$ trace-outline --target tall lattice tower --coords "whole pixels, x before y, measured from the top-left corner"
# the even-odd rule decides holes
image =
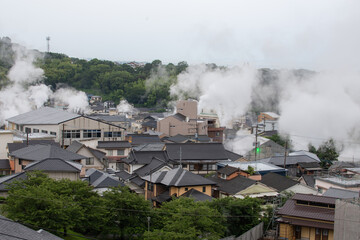
[[[50,50],[50,37],[48,37],[50,36],[46,37],[47,43],[47,51],[49,54]]]

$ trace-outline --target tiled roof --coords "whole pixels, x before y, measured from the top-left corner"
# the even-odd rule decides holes
[[[195,202],[200,201],[212,201],[214,198],[203,193],[198,191],[197,190],[192,188],[193,189],[191,189],[180,196],[180,197],[184,197],[193,198]]]
[[[216,160],[214,161],[223,160],[228,160],[228,157],[225,151],[224,147],[222,143],[179,143],[181,144],[173,143],[166,143],[166,150],[170,159],[176,160],[180,160],[180,148],[181,150],[181,159],[186,161],[189,160]]]
[[[6,119],[9,122],[19,124],[35,124],[42,125],[44,124],[49,125],[53,124],[53,125],[57,124],[76,118],[80,117],[80,115],[72,113],[59,109],[47,107],[43,107],[36,110],[35,110],[25,113]]]
[[[297,193],[299,194],[295,194],[292,198],[294,200],[299,200],[313,202],[328,204],[335,204],[336,198],[322,196],[309,194],[303,194]]]
[[[359,198],[359,191],[354,191],[342,189],[334,188],[330,187],[322,196],[337,198],[342,199],[348,199]]]
[[[270,172],[262,176],[261,183],[262,183],[279,191],[280,192],[281,192],[299,183],[297,182],[284,176],[282,176],[276,173],[274,173]]]
[[[121,172],[117,172],[114,174],[118,177],[119,177],[120,180],[125,180],[129,179],[132,175],[125,171],[119,171]]]
[[[128,138],[130,142],[131,141],[131,145],[134,146],[150,143],[161,143],[161,141],[158,135],[140,134],[128,134],[127,136],[127,140]],[[130,139],[131,137],[131,140]]]
[[[127,141],[98,141],[98,143],[97,148],[106,149],[115,149],[130,148],[131,146],[129,142]]]
[[[100,160],[101,159],[105,157],[106,155],[107,154],[99,150],[88,147],[87,148],[96,158]]]
[[[186,116],[184,116],[184,115],[180,113],[177,113],[171,116],[173,117],[180,121],[185,121],[186,120]]]
[[[177,187],[186,186],[210,185],[215,185],[216,183],[201,176],[190,172],[181,168],[178,168],[168,171],[157,172],[153,174],[142,177],[143,180],[154,183],[160,183],[167,186],[173,186]]]
[[[77,153],[84,145],[77,141],[72,141],[70,145],[65,149],[69,151],[70,151],[74,153]]]
[[[138,146],[134,146],[133,149],[135,152],[140,151],[163,151],[164,147],[165,147],[165,143],[150,143],[148,144],[143,144]]]
[[[25,172],[22,172],[18,173],[6,176],[0,178],[0,191],[8,191],[8,187],[7,184],[12,183],[14,181],[23,180],[27,178],[27,177]]]
[[[311,187],[314,187],[315,185],[315,180],[313,175],[302,175],[302,177],[304,180],[306,184],[307,185]]]
[[[290,216],[293,217],[305,218],[317,220],[328,221],[334,221],[334,217],[335,209],[331,208],[320,207],[312,206],[297,204],[295,199],[289,199],[282,208],[278,211],[278,215],[282,215],[282,217]],[[295,196],[298,195],[297,193]]]
[[[305,169],[312,168],[321,168],[320,165],[320,163],[318,162],[301,162],[297,164],[299,165],[299,166]]]
[[[312,162],[320,162],[320,161],[310,157],[306,155],[295,155],[293,156],[287,156],[286,159],[286,165],[295,165],[299,163]],[[259,160],[262,162],[270,163],[279,166],[283,166],[284,164],[284,156],[273,156],[273,157]]]
[[[227,150],[225,150],[225,152],[228,158],[229,159],[233,161],[235,161],[241,158],[243,156],[241,155],[240,155],[231,151]]]
[[[168,162],[168,158],[165,151],[144,151],[136,152],[134,151],[129,154],[128,158],[122,160],[125,162],[131,164],[140,164],[142,165],[149,164],[153,158],[155,158]]]
[[[44,240],[62,240],[62,238],[56,236],[48,232],[42,230],[36,231],[25,226],[17,222],[15,222],[11,220],[0,215],[0,236],[1,240],[15,240],[19,239]]]
[[[153,158],[150,162],[150,163],[134,171],[139,177],[144,176],[152,173],[160,169],[165,166],[168,166],[170,169],[170,167],[165,161],[155,158]]]
[[[218,183],[218,190],[232,195],[244,190],[252,185],[256,184],[256,181],[252,180],[253,179],[246,178],[242,176],[238,176],[238,177],[228,180],[222,181]]]
[[[27,171],[32,170],[39,170],[49,172],[80,172],[82,168],[82,164],[76,163],[72,161],[67,161],[62,159],[54,158],[47,158],[49,159],[45,159],[28,164],[28,165],[23,169]]]
[[[45,145],[39,144],[37,145],[28,145],[30,146],[15,151],[10,154],[12,156],[21,159],[31,160],[34,161],[38,161],[49,158],[57,158],[70,161],[73,160],[78,160],[85,159],[86,157],[66,150],[56,146],[52,145]]]
[[[60,147],[59,143],[58,143],[53,140],[29,140],[28,144],[25,140],[25,142],[17,143],[8,143],[8,147],[9,153],[13,153],[12,152],[20,149],[23,148],[27,147],[29,145],[36,145],[40,144],[45,145],[54,145]]]
[[[126,186],[116,178],[107,173],[94,169],[90,169],[86,171],[86,176],[88,176],[90,185],[94,187],[95,188],[106,188],[120,186]]]
[[[226,166],[222,168],[217,171],[218,173],[227,175],[227,176],[232,174],[238,171],[239,171],[239,169],[234,167],[228,166]]]

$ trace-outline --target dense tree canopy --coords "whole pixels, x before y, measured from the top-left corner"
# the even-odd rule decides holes
[[[339,156],[339,150],[337,149],[335,141],[333,139],[329,139],[329,140],[325,142],[316,149],[312,144],[309,144],[308,149],[309,147],[309,152],[311,152],[317,155],[321,161],[322,166],[324,167],[328,167],[332,165],[333,161],[337,161]]]

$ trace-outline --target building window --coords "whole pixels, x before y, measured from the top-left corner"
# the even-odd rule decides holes
[[[194,171],[195,169],[194,164],[189,164],[189,169],[190,171]]]
[[[80,138],[80,130],[65,130],[64,133],[64,138]]]
[[[83,130],[83,138],[100,138],[101,136],[101,130]]]
[[[175,128],[175,125],[170,125],[170,128]]]
[[[202,170],[207,171],[208,169],[207,164],[203,164],[202,166]]]
[[[89,157],[91,158],[87,158],[86,161],[86,165],[94,165],[94,157]]]
[[[104,132],[104,137],[112,137],[112,132]]]
[[[149,191],[153,191],[153,183],[149,182],[148,183],[148,189]]]
[[[26,127],[25,129],[25,133],[31,133],[31,128]]]
[[[34,133],[39,133],[39,129],[35,129],[34,127],[33,132]]]
[[[205,185],[202,189],[202,192],[206,192],[206,188]]]
[[[187,164],[182,164],[182,168],[187,168]]]
[[[54,132],[50,131],[50,134],[56,136],[56,132]]]
[[[188,191],[188,187],[185,187],[185,191]]]
[[[221,177],[222,179],[226,179],[226,174],[222,173],[221,172]]]
[[[44,130],[41,130],[42,133],[48,134],[48,131]]]
[[[123,149],[119,149],[118,151],[117,149],[117,156],[124,156],[125,154]]]
[[[113,150],[107,150],[108,154],[108,156],[113,156]]]

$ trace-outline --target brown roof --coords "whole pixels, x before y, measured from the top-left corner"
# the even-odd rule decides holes
[[[278,212],[279,215],[284,215],[281,217],[285,217],[288,216],[306,218],[310,220],[315,220],[330,221],[334,222],[334,217],[335,209],[331,208],[328,208],[313,206],[306,205],[296,204],[296,200],[292,199],[289,199],[285,204]]]
[[[296,194],[291,198],[294,200],[301,200],[305,201],[321,203],[328,204],[335,204],[336,198],[320,196],[308,194]]]
[[[319,228],[326,229],[334,229],[334,224],[322,222],[305,220],[282,217],[276,221],[281,222],[283,222],[288,223],[292,225],[302,226]]]

